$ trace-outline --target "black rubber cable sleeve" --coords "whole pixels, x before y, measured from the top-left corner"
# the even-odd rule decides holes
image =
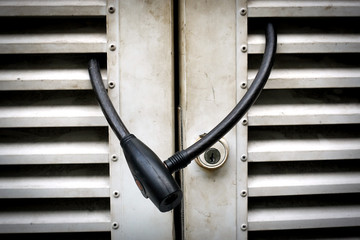
[[[256,101],[266,83],[271,71],[273,64],[276,51],[277,39],[274,27],[271,23],[267,23],[265,35],[266,41],[265,52],[258,72],[253,82],[244,96],[231,112],[213,129],[198,141],[187,148],[174,154],[174,155],[164,162],[170,172],[171,173],[175,172],[182,168],[186,167],[189,163],[203,152],[214,144],[234,127]]]
[[[122,122],[113,105],[109,98],[106,90],[103,83],[98,62],[96,59],[90,59],[88,69],[92,86],[94,90],[96,97],[101,107],[102,111],[108,122],[111,127],[115,133],[119,140],[122,140],[126,136],[130,134],[123,122]]]

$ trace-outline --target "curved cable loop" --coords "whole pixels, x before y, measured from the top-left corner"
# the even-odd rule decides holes
[[[277,39],[274,27],[271,23],[268,23],[266,27],[266,34],[265,32],[266,43],[264,55],[258,72],[252,84],[245,95],[231,112],[212,130],[197,142],[185,149],[176,153],[164,162],[171,174],[185,167],[195,158],[218,141],[222,137],[231,130],[245,114],[258,98],[270,75],[274,60],[276,51]]]

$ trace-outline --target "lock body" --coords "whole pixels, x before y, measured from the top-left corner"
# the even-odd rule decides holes
[[[227,143],[225,139],[223,137],[219,140],[213,145],[203,153],[196,158],[195,160],[198,165],[206,169],[212,170],[217,169],[223,166],[227,160],[228,156],[229,148]],[[200,138],[205,135],[201,135]]]

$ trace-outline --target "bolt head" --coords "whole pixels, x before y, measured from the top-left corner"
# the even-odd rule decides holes
[[[116,160],[117,162],[118,158],[116,154],[114,154],[111,156],[111,160],[115,162]]]
[[[241,8],[240,10],[240,14],[243,16],[245,16],[247,13],[247,9],[245,8]]]
[[[241,226],[241,230],[244,231],[248,230],[247,229],[247,224],[242,224]]]
[[[119,227],[119,226],[118,222],[113,222],[112,225],[113,230],[114,229],[118,229]]]
[[[109,6],[108,8],[108,12],[111,13],[111,14],[115,12],[115,7],[113,6]]]

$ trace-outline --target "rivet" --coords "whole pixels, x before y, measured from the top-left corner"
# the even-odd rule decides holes
[[[241,84],[241,88],[244,89],[247,87],[247,83],[246,82],[242,82]]]
[[[108,8],[108,12],[111,13],[111,14],[115,12],[115,7],[113,6],[109,6]]]
[[[244,231],[248,230],[247,229],[247,224],[242,224],[241,226],[241,230]]]
[[[117,161],[118,159],[117,155],[113,154],[111,157],[112,162],[113,161]]]
[[[244,153],[241,157],[241,161],[245,162],[247,159],[247,157]]]
[[[241,51],[244,53],[247,52],[247,45],[242,45],[241,47]]]
[[[112,225],[113,230],[114,229],[118,229],[119,227],[119,226],[118,222],[113,222]]]
[[[114,192],[113,190],[113,195],[116,199],[117,198],[120,196],[120,192],[116,190]]]
[[[110,44],[109,48],[111,51],[115,51],[116,49],[116,48],[115,44]]]
[[[246,190],[242,190],[240,194],[241,194],[242,197],[246,197],[247,195],[247,191]]]
[[[109,88],[113,89],[115,87],[115,83],[112,81],[111,80],[108,84]]]
[[[240,14],[243,16],[245,16],[247,13],[247,9],[245,8],[241,8],[240,10]]]
[[[242,125],[246,126],[248,123],[247,119],[244,119],[240,122],[242,122]]]

